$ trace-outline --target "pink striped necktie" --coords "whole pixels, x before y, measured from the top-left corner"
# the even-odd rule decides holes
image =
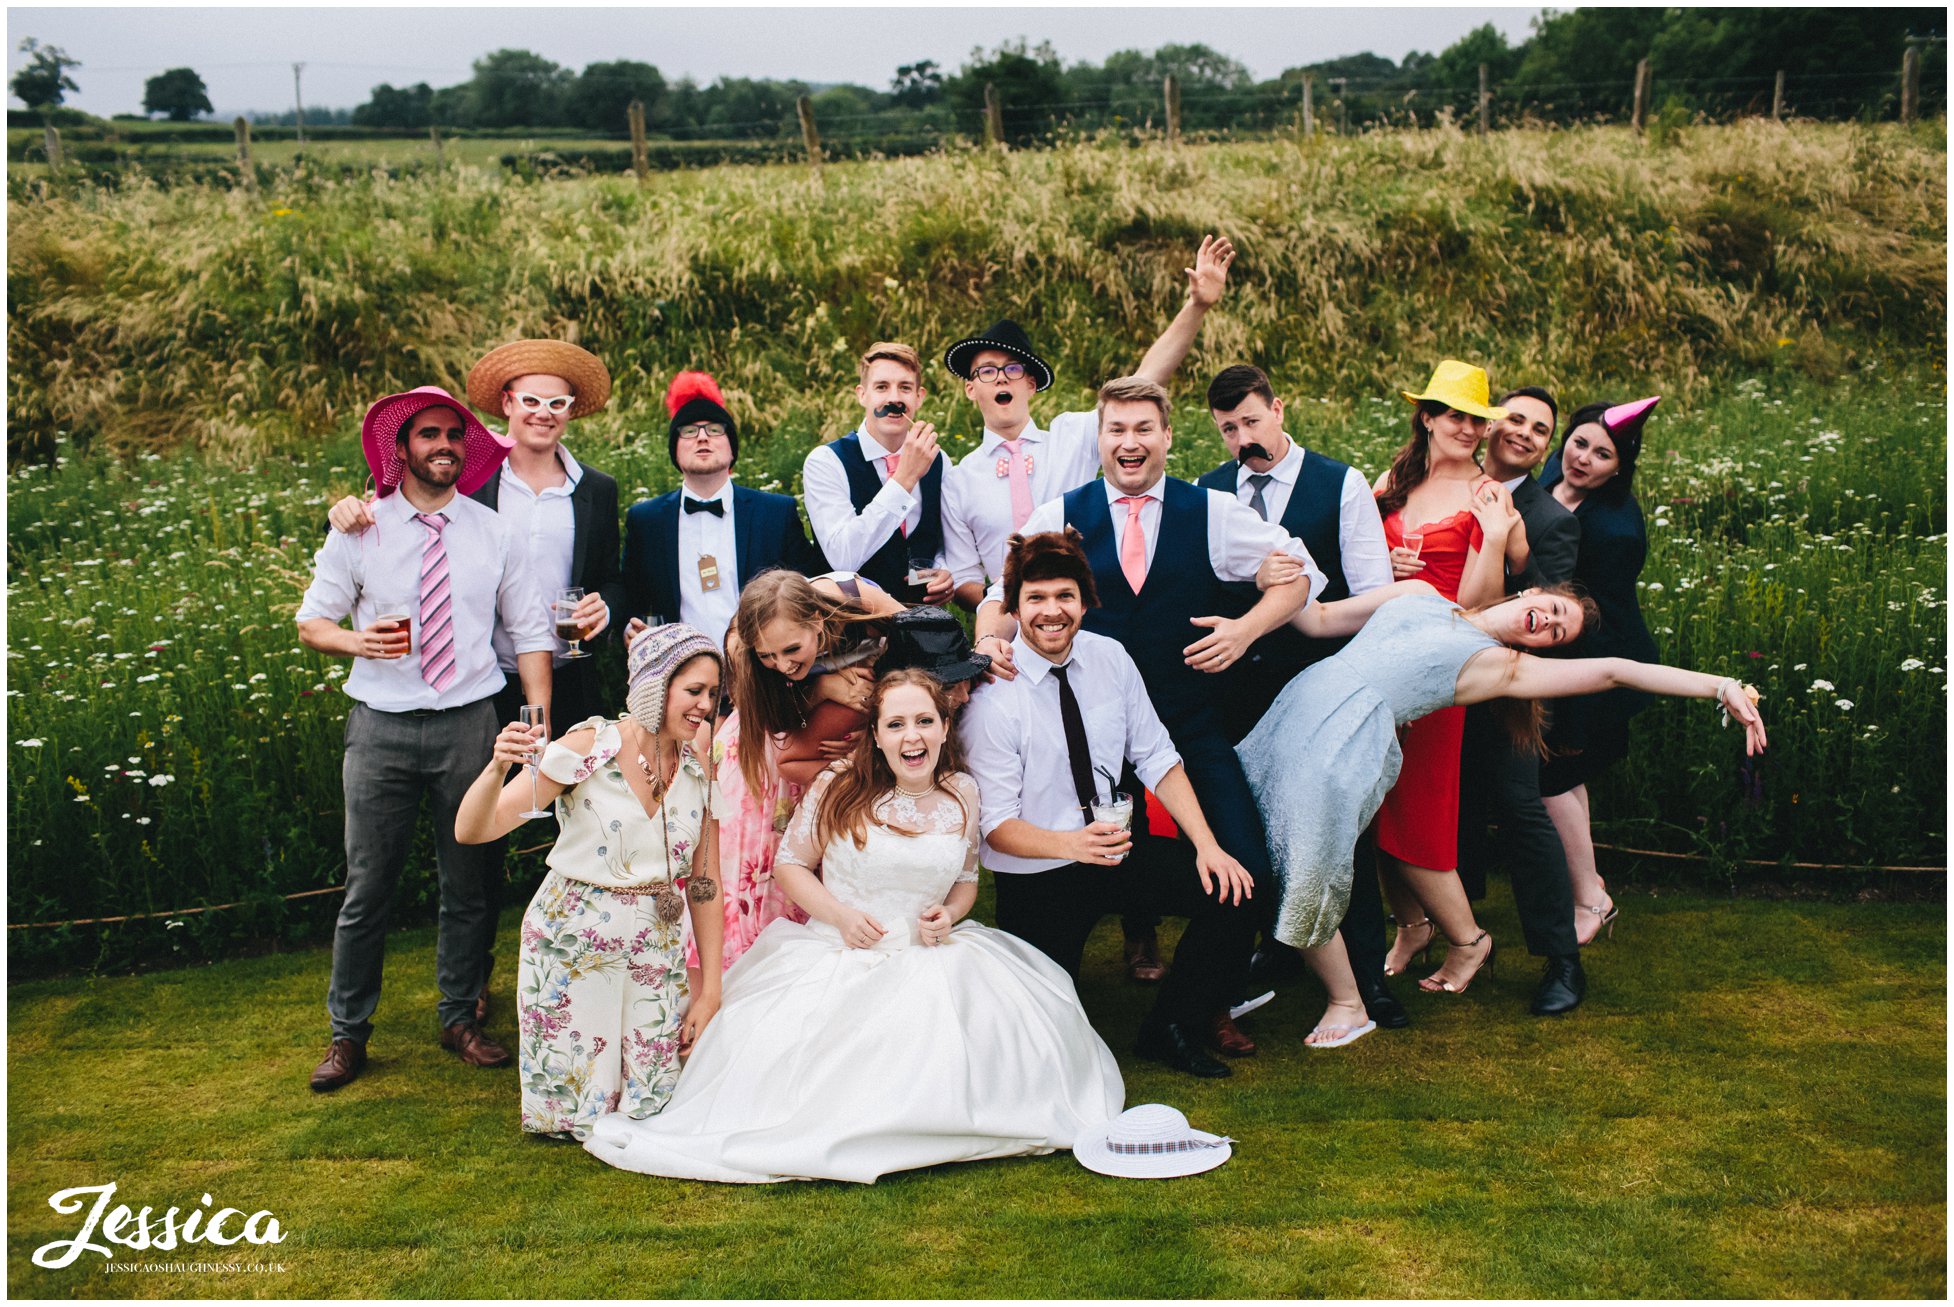
[[[423,556],[420,575],[420,619],[418,624],[422,679],[438,693],[445,691],[455,680],[456,674],[449,567],[441,535],[447,520],[438,514],[416,514],[415,519],[425,526],[429,533]]]
[[[1122,570],[1133,592],[1137,595],[1143,587],[1147,572],[1146,554],[1141,511],[1152,499],[1148,496],[1121,497],[1116,502],[1128,506],[1122,539],[1120,559]]]
[[[1022,442],[1021,438],[1001,442],[1002,447],[1009,451],[1010,458],[1008,470],[1014,532],[1022,529],[1033,508],[1032,494],[1028,479],[1027,455],[1021,448]]]

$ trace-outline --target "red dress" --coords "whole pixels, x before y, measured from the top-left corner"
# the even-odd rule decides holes
[[[1444,871],[1456,870],[1461,748],[1465,709],[1452,706],[1413,721],[1400,738],[1404,763],[1398,779],[1386,796],[1375,820],[1378,849],[1412,866]],[[1469,551],[1481,546],[1484,533],[1469,509],[1423,526],[1420,556],[1427,565],[1417,578],[1434,586],[1446,599],[1457,600]],[[1382,519],[1388,546],[1403,547],[1405,527],[1400,511]]]

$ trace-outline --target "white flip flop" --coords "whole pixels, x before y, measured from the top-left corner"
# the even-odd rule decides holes
[[[1237,1020],[1269,1003],[1275,996],[1275,990],[1270,990],[1256,997],[1245,1000],[1229,1008],[1229,1020]]]
[[[1373,1031],[1377,1028],[1375,1020],[1369,1020],[1360,1027],[1318,1026],[1308,1033],[1314,1034],[1326,1029],[1343,1029],[1347,1032],[1341,1037],[1334,1040],[1315,1043],[1305,1043],[1304,1048],[1315,1050],[1331,1049],[1345,1046]]]

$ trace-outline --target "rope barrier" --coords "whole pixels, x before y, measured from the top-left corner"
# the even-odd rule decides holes
[[[50,922],[8,923],[8,930],[113,924],[161,918],[183,917],[247,906],[244,901],[231,903],[140,914]],[[1823,871],[1916,873],[1946,874],[1945,866],[1894,866],[1789,862],[1756,859],[1739,859],[1741,865],[1769,868]],[[1708,861],[1702,855],[1638,849],[1595,843],[1594,848],[1633,856],[1688,861]],[[285,902],[343,892],[346,886],[341,885],[283,895],[278,901]],[[548,843],[514,851],[518,857],[552,848]]]

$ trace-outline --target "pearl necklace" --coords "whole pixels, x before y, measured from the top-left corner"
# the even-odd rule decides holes
[[[934,783],[920,791],[912,791],[905,789],[898,783],[894,787],[897,793],[904,795],[913,799],[927,796],[932,793],[939,787]]]

